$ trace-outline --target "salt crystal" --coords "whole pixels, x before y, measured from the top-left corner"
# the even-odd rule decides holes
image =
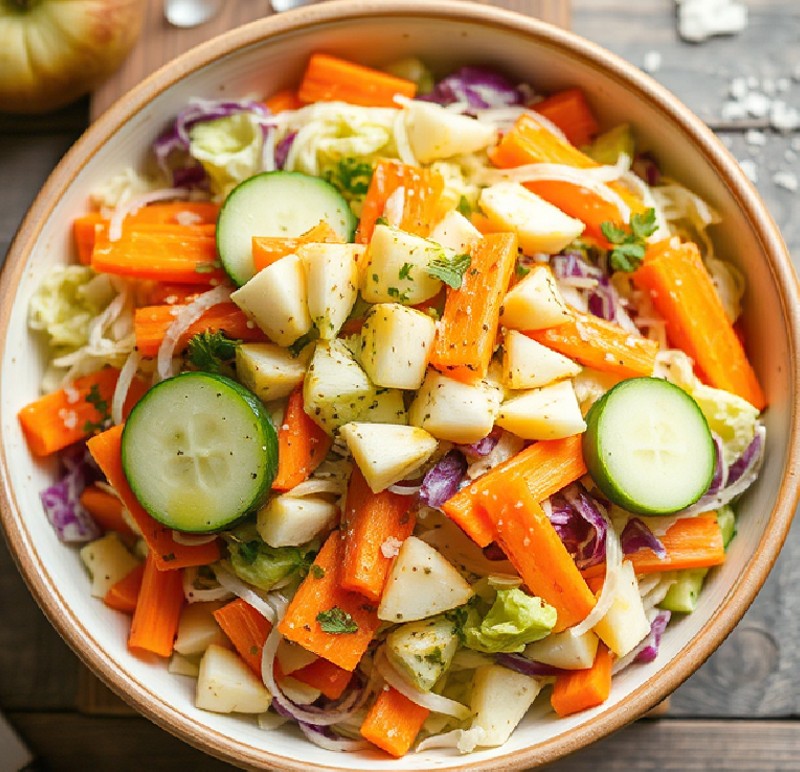
[[[730,94],[735,100],[740,101],[744,99],[748,91],[746,79],[743,77],[737,77],[732,80],[730,86]]]
[[[678,0],[678,28],[680,36],[685,40],[693,42],[701,42],[714,35],[734,34],[744,29],[747,25],[747,8],[744,4],[730,0]]]
[[[776,100],[772,102],[769,114],[771,126],[780,131],[792,131],[800,127],[800,112],[795,108],[791,107],[781,100]]]
[[[798,187],[798,181],[796,176],[794,173],[786,171],[779,171],[774,174],[772,179],[774,184],[786,190],[793,192],[797,191]]]
[[[652,50],[645,53],[643,61],[643,69],[650,74],[657,72],[660,68],[662,63],[662,54],[658,51]]]
[[[766,94],[770,96],[775,95],[777,87],[774,79],[770,78],[764,78],[761,83],[761,90]]]
[[[743,102],[733,101],[726,101],[721,108],[721,116],[724,121],[734,121],[746,118],[747,112]]]
[[[784,93],[788,91],[791,86],[791,82],[790,78],[786,77],[779,77],[776,82],[776,89],[778,93]]]
[[[749,129],[745,135],[745,140],[748,145],[755,146],[762,146],[766,145],[767,138],[764,132],[752,129]]]
[[[394,537],[389,537],[381,544],[381,552],[384,557],[388,559],[394,558],[398,555],[402,542]]]
[[[758,88],[759,84],[758,79],[754,76],[749,76],[747,79],[747,84],[750,89],[754,89]]]
[[[755,184],[758,182],[758,168],[755,162],[750,159],[739,160],[740,166],[747,177]]]
[[[762,118],[768,115],[772,106],[771,100],[764,94],[757,92],[749,92],[744,101],[744,105],[747,113],[755,118]]]

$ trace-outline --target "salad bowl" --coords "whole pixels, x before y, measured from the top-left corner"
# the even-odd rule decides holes
[[[209,41],[156,72],[102,115],[63,159],[32,206],[9,252],[0,285],[0,500],[3,525],[13,553],[34,596],[57,630],[96,674],[145,716],[189,743],[232,764],[251,768],[384,770],[457,769],[482,770],[521,769],[551,762],[626,725],[659,702],[700,666],[738,622],[762,586],[786,536],[797,501],[800,295],[791,262],[776,226],[737,163],[708,128],[673,96],[631,65],[581,38],[532,19],[480,5],[452,0],[411,1],[335,0],[255,22]],[[738,505],[738,533],[723,564],[710,575],[695,611],[669,626],[658,659],[617,674],[610,697],[603,705],[565,718],[529,714],[505,745],[460,756],[453,750],[427,750],[394,760],[370,750],[345,754],[316,747],[288,727],[264,732],[251,720],[197,710],[190,682],[169,674],[163,664],[133,656],[125,646],[127,622],[87,593],[85,572],[76,553],[62,546],[41,511],[39,492],[52,482],[56,469],[31,458],[17,419],[18,410],[38,396],[46,359],[27,327],[28,306],[35,289],[53,267],[64,264],[71,250],[70,223],[85,210],[88,196],[115,171],[144,164],[153,139],[191,98],[221,99],[274,93],[298,83],[309,55],[320,50],[372,66],[414,55],[442,74],[466,64],[485,64],[545,93],[576,85],[586,91],[603,127],[629,122],[669,176],[679,180],[718,211],[722,221],[711,229],[717,252],[737,266],[746,278],[742,332],[768,401],[766,457],[760,477]]]

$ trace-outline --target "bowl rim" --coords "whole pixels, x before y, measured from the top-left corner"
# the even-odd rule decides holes
[[[787,325],[791,384],[800,383],[800,362],[796,353],[800,334],[800,292],[791,259],[777,227],[755,189],[732,156],[711,130],[672,94],[633,65],[580,36],[520,13],[458,0],[333,0],[325,3],[265,17],[215,37],[162,67],[117,101],[85,131],[53,171],[27,213],[9,249],[0,279],[0,298],[10,300],[46,220],[65,189],[117,129],[156,96],[186,76],[224,56],[253,45],[267,43],[271,37],[301,31],[322,24],[390,16],[451,19],[512,32],[529,38],[532,44],[564,50],[587,67],[593,68],[651,101],[671,124],[702,150],[710,166],[726,184],[767,257]],[[534,745],[484,761],[459,760],[461,769],[487,772],[550,763],[619,729],[657,704],[695,671],[735,627],[763,585],[785,539],[800,495],[800,433],[797,400],[791,399],[791,430],[785,465],[775,505],[753,556],[712,615],[666,670],[660,670],[607,710],[583,724],[580,732],[563,733]],[[72,613],[51,576],[38,559],[33,536],[26,527],[12,487],[6,450],[0,443],[0,517],[12,555],[33,596],[53,626],[79,656],[106,684],[147,718],[193,746],[230,763],[304,771],[306,763],[252,746],[216,730],[199,727],[189,715],[162,703],[155,692],[130,676],[97,645],[90,631]],[[4,348],[13,303],[3,302],[0,311],[0,355]],[[348,767],[314,766],[334,772]]]

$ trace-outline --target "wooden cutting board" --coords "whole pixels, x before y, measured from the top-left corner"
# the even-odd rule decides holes
[[[146,7],[142,32],[136,45],[120,69],[95,91],[91,99],[90,118],[95,119],[117,99],[162,65],[189,49],[223,32],[272,13],[269,0],[224,0],[222,9],[217,17],[200,26],[190,29],[179,29],[167,24],[163,14],[163,0],[144,0]],[[484,4],[490,4],[536,17],[565,28],[570,28],[570,0],[479,0],[475,0]]]

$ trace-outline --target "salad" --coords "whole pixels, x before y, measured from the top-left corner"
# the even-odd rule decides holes
[[[722,562],[735,530],[735,501],[756,480],[763,457],[765,399],[737,331],[744,278],[715,252],[708,230],[719,218],[698,196],[664,174],[627,124],[601,129],[582,91],[571,89],[544,97],[484,68],[465,67],[437,81],[417,59],[397,62],[381,71],[315,53],[297,90],[225,101],[193,100],[153,142],[151,165],[113,173],[74,224],[75,259],[47,277],[30,304],[30,326],[46,337],[52,353],[41,396],[18,416],[33,455],[59,457],[63,475],[41,495],[45,512],[63,542],[79,546],[93,596],[130,619],[129,650],[164,658],[175,676],[196,678],[196,706],[211,712],[253,714],[266,732],[288,721],[318,746],[344,752],[375,746],[398,758],[414,747],[471,750],[504,744],[525,714],[569,716],[605,702],[616,672],[658,658],[660,639],[671,620],[694,611],[708,572]]]

